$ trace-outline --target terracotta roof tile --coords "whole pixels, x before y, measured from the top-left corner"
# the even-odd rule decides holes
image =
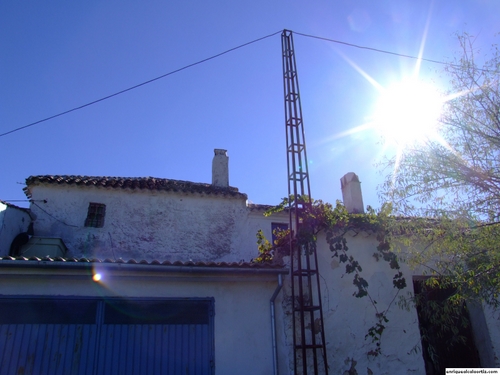
[[[251,212],[252,211],[267,211],[271,209],[276,207],[276,205],[258,204],[252,203],[248,203],[248,205],[247,205]],[[284,213],[288,214],[288,207],[285,207],[282,212],[277,212],[276,214],[280,213]]]
[[[248,203],[248,208],[251,210],[268,210],[274,207],[276,207],[272,205],[258,204],[252,203]]]
[[[214,262],[210,261],[206,262],[200,261],[195,262],[191,261],[165,261],[161,262],[158,260],[147,261],[142,259],[138,261],[134,259],[124,260],[120,258],[116,260],[113,260],[108,258],[103,260],[95,258],[74,258],[52,257],[47,256],[42,258],[40,258],[33,256],[28,258],[20,256],[19,257],[5,256],[0,258],[0,264],[6,264],[13,261],[37,262],[62,263],[87,263],[110,264],[121,264],[144,265],[163,267],[173,266],[205,268],[222,268],[245,269],[271,269],[282,270],[286,269],[283,265],[268,263],[238,262]]]
[[[53,184],[62,184],[82,186],[90,186],[119,189],[171,191],[178,192],[201,193],[208,194],[232,196],[247,199],[247,195],[239,192],[237,188],[233,187],[221,188],[205,183],[198,183],[187,181],[150,177],[118,177],[96,176],[53,175],[39,175],[37,176],[31,176],[26,179],[26,183],[25,194],[30,198],[29,186],[42,183]]]
[[[6,201],[0,200],[0,204],[1,203],[11,208],[18,209],[27,212],[29,212],[29,210],[28,208],[20,207],[11,203],[10,203]]]

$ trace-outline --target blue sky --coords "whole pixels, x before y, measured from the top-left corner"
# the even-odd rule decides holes
[[[253,40],[285,29],[398,53],[417,56],[424,40],[423,58],[448,61],[460,51],[454,33],[466,31],[476,36],[476,46],[486,51],[497,39],[500,2],[496,0],[417,0],[268,1],[119,1],[5,1],[0,4],[0,134],[106,96]],[[274,204],[287,194],[284,113],[280,34],[261,41],[102,102],[0,138],[2,157],[0,180],[0,200],[26,200],[22,190],[25,178],[31,175],[54,174],[137,177],[149,176],[211,183],[211,163],[214,148],[227,148],[230,159],[230,184],[246,194],[253,203]],[[383,178],[374,165],[387,150],[372,130],[341,137],[342,133],[370,121],[380,92],[354,68],[353,63],[384,87],[410,75],[416,65],[413,60],[294,35],[308,153],[312,197],[332,202],[341,198],[339,179],[347,172],[356,172],[361,179],[365,205],[380,206],[375,190]],[[446,88],[440,65],[423,63],[420,72],[422,79],[431,80]],[[12,202],[26,207],[28,202]]]

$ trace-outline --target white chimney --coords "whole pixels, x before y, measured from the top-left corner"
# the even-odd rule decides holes
[[[226,188],[229,187],[229,180],[228,161],[227,150],[219,149],[214,149],[214,153],[215,153],[212,164],[212,184],[213,186]]]
[[[344,205],[349,213],[364,213],[364,208],[360,183],[358,176],[354,172],[349,172],[341,178],[341,187]]]

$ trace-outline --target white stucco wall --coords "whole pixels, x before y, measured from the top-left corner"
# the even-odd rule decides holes
[[[220,375],[268,375],[273,373],[270,308],[269,300],[277,286],[277,275],[209,275],[189,275],[178,273],[169,273],[163,274],[143,272],[128,272],[125,264],[122,271],[103,273],[102,283],[93,283],[88,271],[69,269],[52,270],[48,269],[26,269],[0,268],[0,295],[35,295],[40,296],[49,295],[99,297],[108,297],[120,296],[125,297],[178,298],[195,297],[200,298],[213,297],[215,301],[214,331],[215,345],[215,374]]]
[[[33,199],[48,201],[31,207],[36,216],[35,234],[39,236],[61,237],[69,249],[69,256],[85,257],[183,261],[249,261],[257,255],[256,233],[260,228],[271,241],[271,222],[287,223],[288,215],[284,213],[270,217],[263,217],[263,210],[248,208],[243,198],[184,193],[93,188],[53,184],[49,187],[42,185],[31,188]],[[318,247],[328,360],[332,375],[349,369],[354,359],[358,373],[387,374],[424,374],[425,368],[421,352],[414,349],[421,347],[417,313],[400,309],[394,301],[387,316],[389,321],[382,337],[381,355],[375,358],[366,354],[376,346],[365,338],[369,328],[376,323],[375,310],[368,297],[358,298],[352,296],[356,289],[352,282],[354,275],[344,275],[346,265],[333,258],[323,235],[319,235]],[[118,295],[200,297],[214,296],[216,301],[216,358],[219,374],[240,373],[243,368],[253,369],[258,362],[256,373],[272,373],[268,366],[270,353],[269,300],[275,288],[275,282],[262,283],[241,279],[237,282],[200,279],[172,281],[152,289],[153,281],[134,284],[138,279],[117,283],[107,290]],[[379,311],[385,310],[397,291],[392,282],[395,273],[384,260],[376,261],[373,255],[376,251],[377,241],[373,236],[362,233],[348,237],[349,252],[359,261],[363,269],[361,275],[368,281],[370,294],[376,302]],[[277,301],[280,374],[292,374],[293,362],[289,278],[285,277],[284,288]],[[84,228],[89,201],[107,205],[104,228]],[[500,319],[495,311],[484,311],[497,365],[500,355]],[[401,261],[402,271],[406,276],[407,288],[398,293],[404,296],[413,291],[412,277],[414,273]],[[89,293],[89,286],[73,283],[74,293],[85,295]],[[225,350],[239,349],[243,352],[251,346],[251,350],[244,359],[241,354],[227,355]],[[58,290],[56,281],[46,280],[53,285],[44,292],[36,286],[37,293],[50,293]],[[257,317],[247,318],[258,310]],[[260,332],[260,326],[268,328]]]
[[[29,214],[25,209],[20,208],[0,202],[0,256],[4,256],[9,255],[10,246],[14,238],[19,234],[23,232],[26,232],[31,221]]]
[[[491,353],[492,355],[491,362],[488,367],[500,368],[500,311],[492,306],[484,305],[483,310],[485,321],[490,340],[486,342],[491,346]]]
[[[270,237],[272,220],[264,218],[261,211],[252,212],[247,206],[245,198],[229,196],[143,190],[144,191],[72,186],[51,184],[31,187],[31,193],[34,200],[47,200],[31,207],[37,218],[34,224],[35,235],[40,236],[61,237],[69,250],[69,256],[86,257],[135,259],[181,261],[249,261],[257,255],[256,236],[257,229],[263,229]],[[102,228],[84,227],[89,202],[106,204],[105,222]]]
[[[357,361],[355,368],[359,374],[425,374],[425,367],[421,352],[411,351],[416,346],[420,346],[420,337],[417,314],[415,310],[409,312],[398,307],[395,300],[387,316],[389,320],[381,341],[381,355],[375,358],[366,354],[376,346],[369,339],[365,339],[369,328],[376,323],[375,310],[368,297],[357,298],[352,295],[357,289],[353,284],[354,274],[345,275],[345,263],[339,263],[337,258],[332,258],[332,254],[327,245],[324,235],[319,235],[317,246],[319,267],[328,361],[332,374],[342,374],[351,367],[351,360]],[[369,283],[369,293],[376,302],[379,311],[385,310],[397,291],[393,286],[392,280],[395,273],[384,260],[376,261],[373,255],[376,251],[377,241],[372,237],[361,233],[355,237],[348,236],[349,253],[359,262],[363,269],[361,274]],[[413,292],[411,273],[402,263],[402,271],[406,274],[407,287],[399,295],[406,295],[409,291]],[[284,321],[285,333],[290,343],[293,338],[290,313]],[[289,297],[291,293],[288,277],[284,290],[284,310],[290,310]],[[289,358],[293,360],[293,353],[289,345]],[[288,366],[292,368],[293,362]]]

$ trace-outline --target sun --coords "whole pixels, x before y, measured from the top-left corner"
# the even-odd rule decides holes
[[[386,143],[394,145],[399,149],[403,149],[407,147],[425,143],[434,140],[438,136],[439,122],[442,111],[444,101],[436,87],[417,79],[406,79],[383,89],[375,110],[373,123],[375,128],[382,136]]]
[[[341,133],[336,134],[331,138],[340,138],[368,130],[374,131],[376,135],[381,136],[385,143],[384,150],[391,148],[395,149],[398,159],[408,149],[422,148],[427,142],[436,142],[448,147],[441,135],[442,125],[441,120],[446,102],[453,99],[457,94],[445,96],[439,89],[439,85],[423,79],[420,73],[421,60],[419,60],[411,73],[403,76],[400,80],[384,85],[372,77],[354,62],[342,53],[341,55],[350,65],[378,91],[379,95],[370,114],[366,123],[352,128]]]

